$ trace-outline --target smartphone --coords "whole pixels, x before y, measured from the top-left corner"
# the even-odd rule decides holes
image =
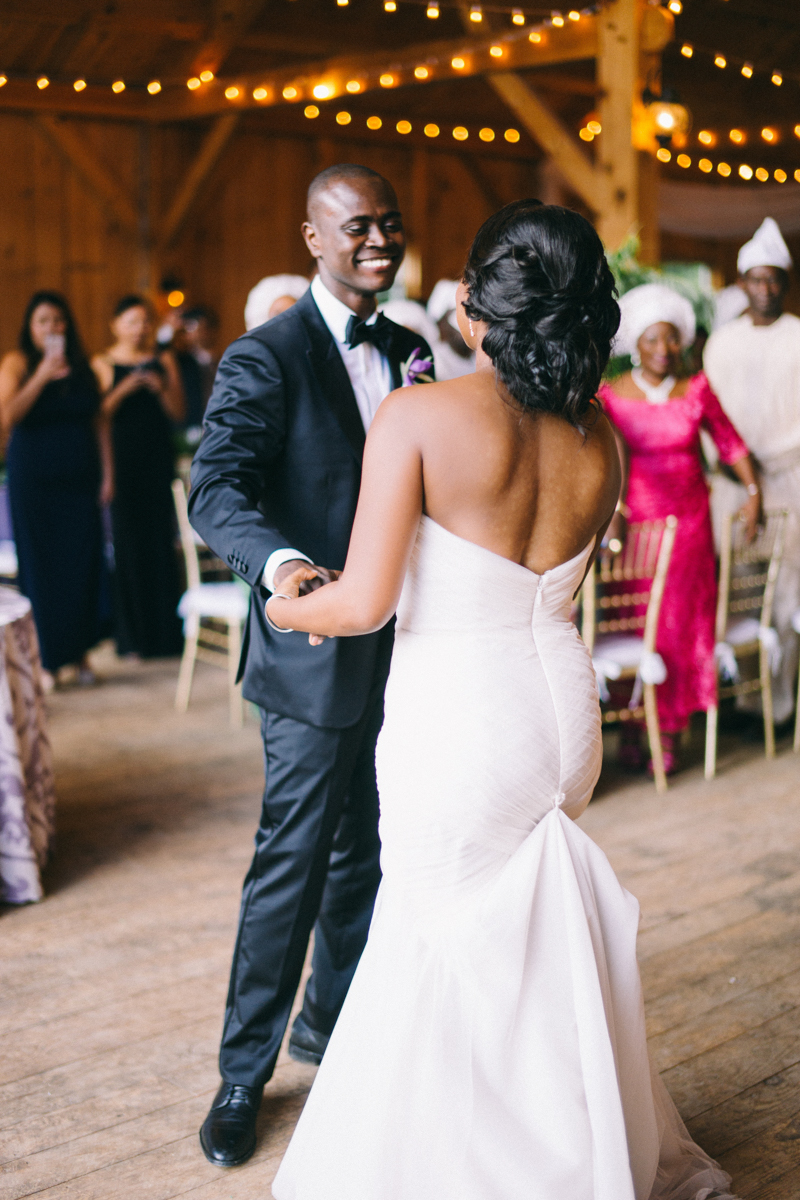
[[[53,334],[48,335],[44,340],[46,356],[53,358],[63,357],[65,352],[66,340],[64,334]]]

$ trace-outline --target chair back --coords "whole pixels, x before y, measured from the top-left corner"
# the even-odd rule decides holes
[[[757,620],[761,628],[770,627],[776,582],[783,552],[787,510],[765,511],[763,524],[753,542],[746,542],[744,523],[739,520],[736,514],[727,514],[723,524],[720,559],[720,570],[715,639],[718,643],[724,641],[730,620],[749,618]]]
[[[591,653],[594,649],[596,637],[608,634],[642,634],[645,652],[654,652],[662,598],[677,525],[677,518],[671,515],[662,520],[629,524],[624,544],[617,552],[603,547],[584,581],[582,592],[582,637]]]
[[[197,587],[201,581],[199,557],[192,527],[189,521],[186,492],[183,481],[179,479],[174,479],[172,485],[172,490],[177,517],[181,544],[185,562],[187,585],[187,589]]]

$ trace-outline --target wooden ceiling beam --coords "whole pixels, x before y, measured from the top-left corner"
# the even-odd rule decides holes
[[[217,118],[205,139],[182,183],[164,219],[158,234],[158,249],[161,253],[170,245],[182,226],[203,185],[219,158],[235,130],[240,118],[240,113],[228,113]]]
[[[207,70],[217,73],[242,35],[248,30],[263,8],[266,0],[214,0],[213,7],[214,14],[212,27],[204,44],[193,52],[192,62],[195,73]]]
[[[72,166],[113,217],[124,227],[130,231],[138,229],[138,214],[127,193],[113,173],[98,159],[71,123],[66,123],[49,114],[40,114],[29,119],[35,128],[43,134],[68,163]]]
[[[587,155],[582,151],[570,132],[524,80],[513,72],[490,74],[488,81],[547,155],[556,162],[567,183],[594,213],[602,211],[607,203],[607,185],[604,177],[598,173]]]

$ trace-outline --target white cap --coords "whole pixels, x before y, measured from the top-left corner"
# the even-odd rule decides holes
[[[739,286],[735,284],[722,289],[715,294],[714,301],[714,310],[713,329],[717,329],[742,315],[749,303],[746,293]]]
[[[629,355],[636,362],[638,341],[647,328],[656,323],[665,322],[672,324],[679,333],[682,349],[694,342],[696,330],[696,323],[694,310],[690,301],[672,288],[660,283],[651,283],[638,286],[625,293],[620,299],[621,323],[614,342],[613,351],[615,355]]]
[[[436,283],[428,301],[427,308],[428,316],[437,324],[442,318],[455,311],[457,306],[456,299],[456,294],[458,286],[458,281],[442,279]],[[451,320],[451,324],[457,327],[455,321]]]
[[[309,287],[309,281],[305,277],[292,274],[279,274],[263,278],[249,292],[244,312],[245,325],[248,332],[269,320],[269,312],[274,302],[281,297],[290,296],[298,301]]]
[[[398,324],[420,335],[432,346],[439,340],[438,329],[422,305],[414,301],[406,299],[393,299],[381,306],[381,310],[386,317]]]
[[[741,276],[754,267],[769,266],[779,268],[787,271],[793,266],[793,260],[776,221],[770,217],[766,217],[751,239],[740,248],[736,265]]]

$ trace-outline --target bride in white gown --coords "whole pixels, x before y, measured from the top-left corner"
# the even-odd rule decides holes
[[[277,626],[308,632],[312,642],[377,629],[397,611],[397,633],[378,753],[383,877],[368,942],[295,1134],[272,1187],[276,1200],[697,1200],[730,1196],[728,1176],[693,1143],[649,1060],[635,948],[639,905],[620,885],[602,851],[574,824],[589,802],[601,765],[601,725],[592,662],[570,619],[570,604],[614,510],[620,484],[613,432],[592,402],[619,318],[600,241],[586,220],[567,210],[528,201],[506,207],[482,227],[472,248],[459,298],[462,333],[477,353],[476,373],[463,379],[397,391],[384,402],[368,436],[360,500],[345,570],[338,581],[295,600],[305,569],[267,607]]]

